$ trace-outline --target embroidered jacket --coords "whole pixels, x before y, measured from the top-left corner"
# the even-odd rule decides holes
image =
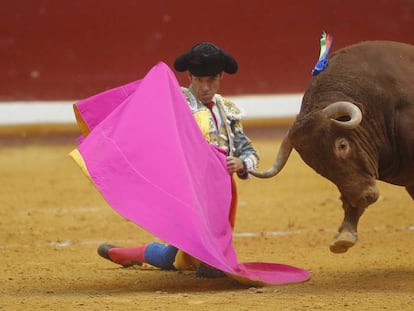
[[[214,106],[216,107],[213,111],[217,120],[217,126],[210,110],[196,98],[189,88],[181,87],[194,116],[204,136],[208,142],[219,147],[229,155],[241,158],[245,165],[247,170],[256,169],[259,161],[259,156],[257,152],[254,148],[250,139],[244,134],[241,119],[245,117],[245,112],[233,102],[217,94],[213,98]],[[248,178],[248,173],[242,175],[238,174],[240,178]]]

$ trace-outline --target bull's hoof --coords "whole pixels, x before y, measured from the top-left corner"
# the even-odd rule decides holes
[[[330,245],[330,251],[334,253],[344,253],[351,247],[355,244],[358,238],[357,232],[340,232],[332,241]]]

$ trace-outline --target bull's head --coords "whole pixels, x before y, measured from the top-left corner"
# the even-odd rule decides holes
[[[378,199],[378,190],[375,184],[377,173],[371,151],[360,141],[361,134],[360,124],[362,120],[362,112],[356,105],[350,102],[340,101],[331,104],[321,110],[312,112],[305,115],[300,114],[283,140],[277,156],[272,168],[264,172],[250,172],[254,177],[267,178],[277,175],[286,163],[293,148],[297,151],[303,160],[318,173],[335,183],[341,193],[341,198],[345,215],[344,219],[338,234],[333,241],[330,248],[334,252],[344,252],[357,241],[357,226],[359,218],[367,206]]]

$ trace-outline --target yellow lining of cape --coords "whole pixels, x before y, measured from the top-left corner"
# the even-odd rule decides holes
[[[209,120],[210,120],[209,113],[207,110],[200,110],[194,113],[193,114],[193,115],[203,135],[207,141],[210,141],[210,132],[209,134],[210,129]]]
[[[69,155],[76,163],[81,169],[84,174],[88,177],[91,182],[93,182],[90,175],[85,162],[83,158],[78,149],[75,149],[69,153]]]
[[[73,108],[76,120],[81,133],[83,137],[89,136],[90,130],[87,124],[82,117],[76,105],[73,105]]]

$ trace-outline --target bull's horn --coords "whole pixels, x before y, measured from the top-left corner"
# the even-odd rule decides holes
[[[334,103],[333,103],[328,106],[322,110],[323,114],[327,117],[338,126],[342,128],[349,129],[354,129],[359,125],[362,120],[362,113],[359,107],[354,104],[350,102],[344,101],[339,101]],[[337,119],[342,117],[346,117],[350,120],[342,121]]]
[[[282,141],[281,144],[280,148],[276,157],[276,159],[273,165],[269,170],[262,172],[253,171],[249,171],[250,174],[256,177],[263,178],[268,178],[273,177],[279,173],[282,169],[286,163],[293,148],[289,138],[287,134]]]

